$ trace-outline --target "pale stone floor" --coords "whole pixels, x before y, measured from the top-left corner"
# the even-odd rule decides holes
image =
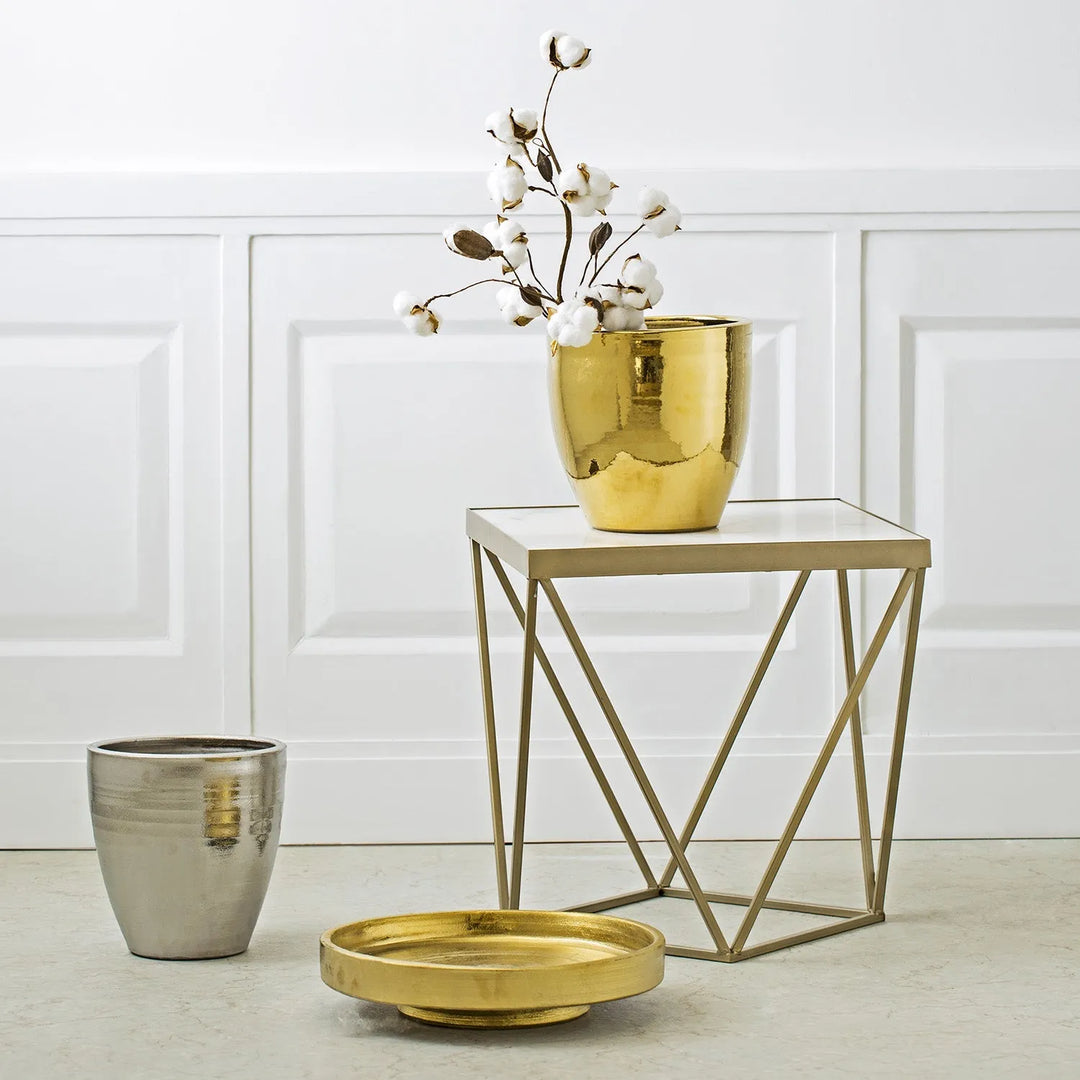
[[[899,842],[894,850],[885,923],[733,965],[669,958],[664,983],[643,996],[596,1006],[582,1019],[540,1030],[477,1032],[435,1028],[404,1019],[393,1007],[355,1001],[323,986],[318,971],[318,937],[329,926],[385,913],[493,906],[492,852],[483,846],[426,846],[282,848],[252,948],[240,958],[198,962],[159,962],[130,956],[113,921],[93,852],[0,852],[0,1075],[6,1080],[45,1078],[351,1078],[593,1078],[678,1075],[682,1077],[940,1077],[1079,1078],[1080,1069],[1080,840]],[[560,907],[636,886],[633,868],[622,846],[537,844],[527,852],[525,907]],[[856,848],[846,843],[811,842],[797,846],[773,894],[856,906],[860,897]],[[762,844],[695,844],[693,859],[708,888],[750,890],[769,850]],[[685,944],[700,942],[687,902],[670,899],[625,910]]]

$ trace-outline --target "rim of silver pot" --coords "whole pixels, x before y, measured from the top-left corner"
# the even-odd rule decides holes
[[[196,757],[201,759],[251,757],[272,754],[286,749],[286,743],[274,739],[252,736],[198,735],[177,735],[173,736],[140,736],[102,740],[88,745],[88,752],[116,758],[190,759]]]

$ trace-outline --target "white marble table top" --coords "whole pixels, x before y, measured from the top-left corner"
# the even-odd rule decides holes
[[[529,578],[542,578],[823,569],[913,568],[930,565],[930,541],[840,499],[730,502],[717,529],[677,533],[617,533],[591,529],[578,506],[516,507],[468,510],[466,528],[469,537]]]

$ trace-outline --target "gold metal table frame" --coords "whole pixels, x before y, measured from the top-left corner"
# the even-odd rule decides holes
[[[930,541],[839,499],[731,502],[718,529],[697,533],[661,534],[603,533],[588,529],[578,507],[525,507],[467,511],[467,533],[470,538],[499,905],[503,908],[520,908],[534,672],[539,664],[644,879],[644,888],[566,909],[597,912],[660,897],[693,899],[715,947],[711,950],[668,944],[668,955],[733,962],[882,921],[925,572],[930,563]],[[676,833],[554,585],[555,578],[787,570],[798,574],[682,829]],[[847,692],[753,896],[703,890],[686,852],[810,575],[815,569],[835,572]],[[861,909],[772,898],[768,894],[845,729],[850,732],[866,907]],[[670,851],[661,875],[654,873],[536,633],[538,589],[544,593]],[[524,633],[515,806],[508,873],[496,733],[483,561],[485,555]],[[906,600],[908,614],[877,861],[875,866],[858,699]],[[860,663],[856,663],[847,572],[854,569],[899,569],[900,580]],[[748,939],[762,908],[831,917],[835,922],[748,946]],[[731,942],[723,934],[710,904],[741,905],[747,910]],[[527,579],[523,604],[507,574],[507,564]],[[687,887],[672,885],[679,872]]]

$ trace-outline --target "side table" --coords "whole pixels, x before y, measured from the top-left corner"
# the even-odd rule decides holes
[[[639,534],[601,532],[589,528],[577,506],[469,509],[466,534],[470,537],[499,902],[502,908],[520,907],[533,688],[535,664],[543,671],[645,881],[642,889],[573,907],[569,910],[601,911],[659,897],[675,897],[694,901],[715,947],[710,949],[668,945],[668,955],[732,962],[885,920],[884,903],[925,573],[930,563],[930,541],[839,499],[731,502],[718,529],[695,533]],[[796,571],[797,577],[684,825],[676,832],[553,583],[560,578]],[[753,896],[703,890],[686,851],[812,571],[835,571],[847,692]],[[865,899],[864,909],[769,898],[769,892],[844,730],[850,731]],[[538,588],[543,591],[671,853],[661,875],[655,875],[536,634]],[[516,792],[508,873],[491,672],[483,562],[485,555],[524,633]],[[908,615],[877,862],[875,867],[858,697],[906,600]],[[855,659],[847,571],[885,568],[900,570],[900,581],[860,664]],[[762,908],[831,917],[835,922],[749,946],[747,940]],[[740,905],[747,910],[731,942],[722,933],[710,904]],[[527,579],[523,604],[507,574],[507,565]],[[678,871],[687,888],[672,885]]]

